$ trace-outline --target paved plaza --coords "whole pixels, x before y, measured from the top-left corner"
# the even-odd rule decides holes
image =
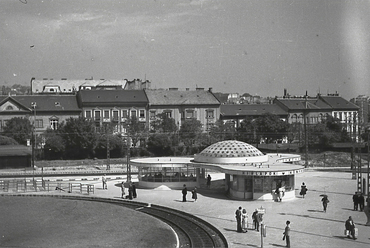
[[[236,233],[235,210],[240,206],[247,209],[250,221],[253,210],[262,206],[266,211],[264,222],[267,227],[267,234],[263,241],[263,247],[284,247],[286,242],[282,240],[286,220],[291,220],[291,247],[336,247],[340,248],[355,247],[370,247],[370,226],[365,226],[366,220],[365,213],[358,211],[353,211],[352,195],[356,190],[356,180],[352,179],[351,173],[339,172],[322,172],[307,170],[296,177],[296,187],[297,199],[279,202],[267,201],[241,201],[231,200],[213,190],[199,190],[198,199],[195,203],[191,198],[191,194],[188,194],[188,202],[181,202],[181,190],[156,190],[138,189],[138,196],[136,200],[170,207],[191,213],[207,221],[217,227],[227,239],[230,247],[236,248],[243,247],[261,247],[261,234],[251,229],[246,233]],[[352,216],[360,233],[357,240],[348,239],[344,235],[344,224],[348,216]],[[111,181],[108,186],[108,190],[102,190],[99,183],[96,187],[95,196],[104,197],[120,197],[120,188],[113,186],[118,181]],[[320,194],[328,194],[330,202],[326,214],[323,211]],[[307,184],[308,192],[304,199],[299,196],[298,189],[303,181]],[[223,174],[213,175],[215,179]]]
[[[192,201],[190,191],[188,197],[188,202],[182,202],[181,190],[171,190],[165,187],[152,190],[138,188],[138,197],[135,201],[145,202],[169,207],[190,213],[207,221],[219,229],[227,239],[231,248],[247,247],[261,247],[261,234],[251,229],[246,233],[236,233],[235,210],[240,206],[247,209],[250,223],[253,210],[262,207],[266,209],[266,213],[264,217],[264,222],[267,227],[267,235],[263,240],[263,247],[284,247],[286,242],[282,240],[286,220],[291,220],[291,247],[336,247],[340,248],[355,247],[370,247],[370,226],[365,226],[366,220],[365,213],[358,211],[353,211],[352,195],[356,190],[356,180],[352,179],[351,173],[341,172],[321,172],[308,169],[303,173],[297,175],[295,184],[297,199],[279,202],[267,201],[245,201],[231,200],[227,198],[212,187],[221,182],[223,174],[211,174],[214,181],[210,190],[199,189],[197,202]],[[121,194],[120,188],[114,185],[125,179],[118,180],[113,177],[108,183],[108,190],[103,190],[101,181],[88,182],[96,185],[93,197],[120,198]],[[348,216],[352,216],[359,231],[358,240],[347,239],[344,235],[344,223]],[[323,211],[320,194],[328,194],[330,202],[326,214]],[[308,191],[304,200],[298,193],[302,182],[306,183]],[[56,192],[40,192],[37,194],[69,194]]]

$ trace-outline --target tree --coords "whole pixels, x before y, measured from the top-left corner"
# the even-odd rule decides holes
[[[168,117],[169,116],[165,113],[161,113],[156,116],[157,118],[153,121],[151,123],[151,129],[153,132],[162,133],[175,133],[178,129],[177,125],[176,124],[175,119]]]
[[[200,121],[194,118],[193,118],[183,122],[179,131],[180,140],[184,143],[186,147],[189,147],[193,145],[196,145],[196,141],[202,132],[202,125]]]
[[[215,143],[219,141],[227,140],[231,140],[235,139],[236,134],[236,130],[235,125],[234,123],[229,121],[229,122],[224,123],[224,121],[222,120],[217,120],[214,125],[210,129],[209,136],[210,134],[210,142],[208,143]]]
[[[18,145],[19,143],[17,141],[10,137],[5,136],[1,136],[0,134],[0,146],[3,145]]]
[[[241,123],[241,128],[238,129],[239,135],[245,138],[252,140],[252,143],[257,142],[261,139],[274,140],[281,139],[285,136],[287,136],[290,125],[285,121],[280,119],[279,116],[270,113],[266,113],[255,119],[247,118]]]
[[[95,149],[97,145],[98,139],[98,135],[95,130],[96,127],[94,122],[92,120],[80,117],[78,118],[74,118],[70,117],[72,118],[67,119],[66,123],[59,128],[65,143],[66,151],[66,157],[71,158],[80,158],[78,159],[87,158],[91,158],[95,157]]]
[[[125,126],[129,141],[131,141],[134,148],[139,144],[141,145],[139,146],[144,146],[146,138],[148,137],[148,130],[144,122],[139,122],[137,118],[133,116],[126,121],[124,125]]]
[[[30,119],[25,118],[15,117],[10,119],[4,127],[3,130],[3,135],[12,138],[18,142],[20,144],[26,145],[27,143],[27,139],[31,139],[32,135],[33,127],[29,120]]]
[[[156,133],[150,135],[147,143],[147,150],[152,153],[153,153],[154,156],[168,156],[173,155],[174,151],[174,146],[170,145],[172,144],[172,136],[162,133]]]
[[[343,125],[339,120],[332,117],[333,116],[329,116],[323,120],[319,123],[310,127],[309,130],[309,146],[317,146],[321,148],[327,148],[331,147],[333,143],[346,142],[350,142],[351,138],[349,136]]]
[[[54,130],[49,129],[44,132],[45,141],[44,150],[44,155],[46,159],[60,159],[64,157],[65,147],[65,142],[62,136],[58,130]]]
[[[109,140],[109,147],[110,157],[114,158],[118,158],[123,156],[123,152],[125,145],[123,141],[122,137],[114,134],[108,134],[108,136],[105,132],[105,134],[100,136],[98,140],[97,146],[95,150],[96,156],[99,158],[107,158],[107,137]]]

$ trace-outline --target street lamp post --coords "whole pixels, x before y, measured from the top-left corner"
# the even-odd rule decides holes
[[[127,140],[126,138],[127,144],[126,142],[127,148],[127,171],[126,169],[127,173],[127,182],[130,182],[131,180],[131,173],[130,158],[130,137],[131,136],[127,135]]]
[[[33,184],[35,184],[35,158],[36,140],[36,111],[37,103],[32,101],[31,106],[33,109],[34,114],[33,129],[32,134],[33,138],[32,147],[32,161],[33,179]]]

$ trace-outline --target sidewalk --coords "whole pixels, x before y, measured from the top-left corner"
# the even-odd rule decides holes
[[[171,190],[166,187],[162,187],[152,190],[137,188],[138,198],[133,200],[169,207],[190,213],[207,221],[219,229],[224,235],[232,248],[251,247],[261,247],[261,234],[251,229],[246,233],[236,233],[235,210],[240,206],[247,209],[250,223],[253,210],[262,206],[266,211],[264,218],[264,223],[267,227],[267,236],[263,240],[263,247],[284,247],[286,242],[282,240],[286,220],[291,220],[291,247],[332,247],[336,248],[359,247],[370,247],[370,226],[365,226],[366,218],[364,213],[357,211],[353,211],[352,195],[356,190],[356,180],[352,180],[352,173],[340,172],[322,172],[309,169],[305,172],[297,175],[295,184],[297,199],[279,202],[265,201],[246,201],[230,200],[215,190],[199,189],[198,194],[198,199],[195,203],[191,198],[191,192],[188,193],[188,202],[182,202],[181,190]],[[114,185],[126,179],[115,179],[108,181],[108,190],[103,190],[101,180],[92,182],[95,186],[94,197],[121,198],[121,189]],[[347,239],[344,235],[344,223],[348,216],[352,216],[359,231],[358,240]],[[322,212],[322,207],[320,194],[328,194],[330,202],[326,213]],[[308,191],[305,199],[301,198],[298,193],[302,181],[307,185]],[[45,192],[37,192],[41,194],[67,194],[69,193]],[[222,174],[216,174],[212,178],[222,180]],[[211,187],[217,182],[213,182]]]
[[[326,172],[308,171],[297,175],[296,182],[297,198],[286,202],[258,201],[241,201],[231,200],[220,194],[202,189],[198,191],[198,199],[195,203],[191,198],[191,194],[188,194],[188,202],[181,202],[181,190],[156,190],[138,189],[138,197],[136,201],[146,202],[178,209],[195,215],[207,221],[217,227],[227,239],[230,247],[236,248],[243,247],[261,247],[261,234],[251,229],[246,233],[236,233],[235,211],[239,205],[247,209],[250,221],[253,210],[262,206],[266,211],[264,222],[267,227],[267,236],[263,240],[263,247],[284,247],[286,242],[282,240],[286,220],[291,220],[291,247],[325,247],[346,248],[351,246],[356,247],[370,247],[370,226],[365,226],[366,218],[364,212],[353,211],[352,195],[356,190],[356,180],[351,180],[351,173],[337,172]],[[120,196],[120,188],[113,185],[119,181],[115,180],[108,183],[108,190],[103,190],[100,184],[96,184],[94,196],[115,198]],[[348,216],[352,216],[360,233],[357,240],[348,239],[344,235],[344,223]],[[326,213],[323,212],[320,194],[328,194],[330,202]],[[299,197],[298,189],[303,181],[307,184],[308,191],[305,199]]]

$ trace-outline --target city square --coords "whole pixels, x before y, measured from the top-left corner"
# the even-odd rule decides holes
[[[279,202],[269,201],[250,201],[230,200],[217,188],[223,184],[223,174],[217,173],[212,175],[212,182],[211,189],[198,189],[198,199],[195,203],[188,194],[188,202],[181,202],[181,190],[172,190],[168,188],[148,189],[137,189],[138,196],[134,201],[156,204],[184,211],[203,219],[218,228],[226,238],[230,247],[261,247],[261,234],[253,229],[245,233],[236,232],[235,210],[240,206],[247,209],[250,223],[252,211],[257,208],[264,208],[266,212],[264,216],[264,223],[266,227],[266,237],[263,237],[263,247],[284,247],[286,242],[282,240],[286,220],[291,220],[291,241],[292,247],[366,247],[370,246],[369,226],[365,226],[367,218],[363,212],[353,210],[352,194],[356,191],[356,180],[352,179],[352,174],[347,172],[323,171],[308,169],[303,173],[296,176],[296,199]],[[95,181],[95,192],[94,197],[111,198],[121,198],[121,189],[116,185],[124,179],[113,179],[108,181],[108,190],[102,190],[101,181]],[[344,234],[344,223],[350,215],[353,219],[359,232],[357,240],[348,239]],[[324,214],[320,194],[327,194],[330,200],[326,214]],[[299,186],[304,181],[308,189],[307,194],[304,200],[299,194]],[[69,194],[64,192],[39,192],[35,194]],[[77,224],[75,226],[77,232],[82,227]],[[105,243],[109,245],[109,237]],[[114,213],[110,217],[115,219]],[[120,232],[118,227],[116,232]],[[38,237],[42,239],[46,237]]]

